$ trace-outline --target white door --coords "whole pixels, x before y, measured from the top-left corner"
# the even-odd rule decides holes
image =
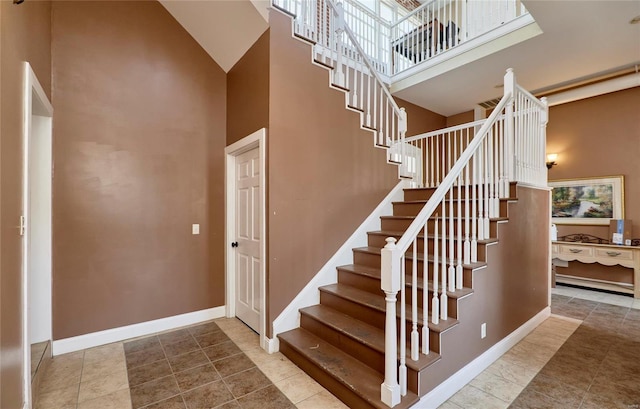
[[[232,244],[235,248],[236,268],[236,316],[257,332],[260,332],[261,284],[261,275],[260,242],[261,222],[260,218],[261,200],[259,148],[255,148],[236,157],[236,224],[236,241]]]

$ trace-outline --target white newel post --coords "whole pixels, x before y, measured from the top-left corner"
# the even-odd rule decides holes
[[[542,97],[541,102],[544,107],[542,111],[541,118],[540,129],[541,147],[542,163],[546,163],[546,129],[548,121],[548,102],[547,97]],[[546,186],[548,182],[547,183],[548,174],[544,166],[538,173],[540,176],[538,182],[540,186]]]
[[[516,180],[515,173],[515,139],[514,116],[514,102],[516,94],[516,82],[515,75],[512,68],[508,68],[504,78],[504,95],[511,95],[511,97],[505,108],[506,124],[505,128],[506,153],[505,151],[506,179],[506,186],[504,186],[504,191],[507,196],[509,195],[509,182]]]
[[[381,251],[381,288],[385,292],[386,310],[385,335],[385,377],[384,381],[381,385],[381,401],[391,408],[399,403],[401,398],[401,389],[398,383],[397,360],[397,340],[396,315],[396,295],[399,290],[401,285],[400,274],[400,255],[395,244],[396,239],[390,237],[386,239],[387,244]]]

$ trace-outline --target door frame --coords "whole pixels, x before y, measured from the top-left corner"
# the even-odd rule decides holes
[[[225,148],[225,212],[226,216],[225,229],[225,244],[226,310],[226,317],[230,318],[235,317],[236,287],[236,261],[231,250],[231,244],[237,236],[235,223],[236,213],[236,198],[235,194],[236,186],[236,157],[257,147],[260,161],[260,175],[259,180],[261,191],[261,208],[259,209],[261,221],[260,226],[260,257],[262,261],[260,275],[261,282],[260,289],[260,344],[261,348],[268,350],[268,340],[266,336],[266,266],[267,262],[266,255],[266,177],[266,128],[262,128]]]
[[[31,172],[32,147],[34,143],[42,144],[50,159],[50,166],[42,167],[36,178],[47,178],[52,185],[53,170],[52,147],[52,126],[53,108],[48,98],[29,63],[24,61],[23,76],[23,152],[22,215],[20,225],[20,232],[22,236],[22,271],[21,275],[23,362],[23,389],[25,408],[30,408],[32,404],[31,387],[30,320],[29,312],[30,302],[29,293],[30,288],[29,265],[31,237],[30,232],[30,189],[33,184],[30,180]],[[49,202],[44,206],[48,222],[43,226],[45,245],[49,248],[47,266],[44,281],[45,292],[48,299],[44,301],[45,331],[50,342],[52,338],[52,255],[51,251],[52,239],[52,211],[51,194],[49,194]],[[37,137],[32,126],[32,121],[35,116],[42,118]]]

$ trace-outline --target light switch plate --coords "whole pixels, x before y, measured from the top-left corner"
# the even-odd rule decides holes
[[[200,228],[199,224],[192,224],[192,234],[194,235],[198,235],[200,232]]]

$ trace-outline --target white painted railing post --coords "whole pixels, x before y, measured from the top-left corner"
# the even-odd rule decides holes
[[[546,162],[546,129],[548,121],[548,102],[547,97],[542,97],[541,101],[544,107],[541,114],[540,123],[540,134],[539,136],[541,140],[541,151],[542,159],[538,163]],[[540,186],[547,185],[547,177],[548,175],[545,168],[541,168],[543,170],[539,171],[540,177],[538,181]]]
[[[514,116],[514,101],[516,93],[516,82],[515,75],[512,68],[508,68],[504,78],[504,95],[511,95],[511,99],[507,104],[505,108],[505,140],[506,150],[505,155],[506,177],[506,186],[502,187],[505,189],[505,194],[508,195],[509,189],[509,182],[515,181],[515,139]]]
[[[395,238],[390,237],[386,239],[387,243],[381,251],[381,288],[385,292],[386,310],[385,333],[385,376],[384,381],[381,385],[381,401],[391,408],[399,403],[401,398],[401,389],[398,383],[397,352],[396,303],[396,295],[401,286],[400,274],[401,268],[400,264],[401,256],[397,250]]]

